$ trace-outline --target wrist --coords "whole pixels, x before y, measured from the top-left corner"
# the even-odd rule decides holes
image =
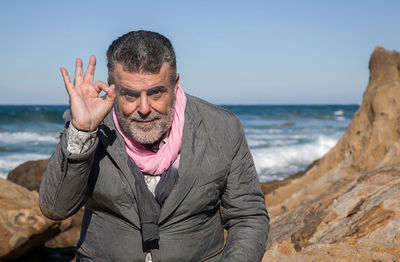
[[[70,124],[72,129],[74,129],[79,132],[89,133],[93,133],[97,131],[97,128],[93,129],[87,128],[82,128],[76,125],[73,121],[73,119]]]

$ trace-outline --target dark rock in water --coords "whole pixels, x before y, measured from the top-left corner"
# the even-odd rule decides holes
[[[48,159],[45,160],[29,161],[22,164],[17,167],[11,171],[8,175],[7,180],[11,181],[28,189],[38,191],[39,189],[40,183],[43,177],[44,172],[47,166]]]
[[[293,122],[288,122],[281,124],[281,126],[295,126],[295,123]]]
[[[265,254],[263,261],[400,261],[400,189],[400,129],[399,125],[400,113],[400,53],[377,47],[372,54],[369,66],[370,70],[369,84],[363,96],[363,101],[343,136],[333,148],[314,166],[303,175],[289,181],[266,194],[266,201],[271,220],[271,230],[267,245],[269,249]]]

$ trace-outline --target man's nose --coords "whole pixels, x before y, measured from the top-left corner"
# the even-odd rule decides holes
[[[151,110],[150,109],[149,101],[147,95],[148,94],[141,94],[140,98],[140,102],[138,112],[143,116],[145,116],[149,114]]]

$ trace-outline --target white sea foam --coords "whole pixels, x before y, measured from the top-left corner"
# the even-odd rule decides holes
[[[346,119],[342,116],[338,116],[334,118],[336,119],[334,120],[340,120],[341,121]]]
[[[10,144],[14,144],[28,142],[46,142],[57,143],[59,140],[58,134],[41,133],[31,132],[0,132],[0,144],[5,143]]]
[[[259,174],[273,174],[278,172],[287,174],[298,171],[298,167],[306,165],[319,158],[325,154],[337,143],[338,139],[322,135],[320,135],[314,142],[306,144],[298,144],[289,146],[255,149],[251,149],[252,152],[256,168]],[[276,177],[262,177],[262,180],[271,180],[276,179]]]
[[[266,133],[273,134],[285,132],[281,129],[277,129],[271,128],[266,129],[256,128],[245,128],[245,132],[247,133],[251,133],[264,134]]]
[[[250,148],[262,146],[271,147],[277,147],[286,146],[290,145],[297,144],[299,140],[306,139],[310,138],[307,135],[303,134],[291,134],[293,135],[285,134],[273,135],[265,133],[263,134],[250,134],[246,135],[247,141]]]
[[[344,115],[344,111],[342,110],[338,110],[334,112],[335,117],[336,116],[340,116]]]
[[[290,145],[297,144],[297,141],[292,139],[288,139],[286,136],[286,139],[280,138],[282,139],[272,139],[274,138],[266,139],[260,139],[259,137],[255,136],[247,136],[248,144],[250,148],[259,147],[263,146],[266,147],[277,147],[286,146]]]
[[[13,155],[4,156],[0,158],[0,177],[2,178],[6,178],[9,172],[16,167],[21,164],[25,162],[30,160],[34,160],[45,159],[50,157],[50,155],[42,154],[11,154]]]

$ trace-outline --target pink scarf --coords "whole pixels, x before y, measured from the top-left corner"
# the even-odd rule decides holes
[[[146,173],[152,175],[160,175],[170,167],[179,157],[183,133],[184,119],[184,115],[186,103],[186,97],[181,87],[178,84],[176,92],[175,109],[171,127],[166,133],[165,141],[166,142],[156,153],[148,150],[141,144],[136,141],[124,132],[122,130],[118,122],[116,115],[115,108],[113,110],[113,118],[116,128],[123,137],[125,141],[127,153],[143,173]]]

